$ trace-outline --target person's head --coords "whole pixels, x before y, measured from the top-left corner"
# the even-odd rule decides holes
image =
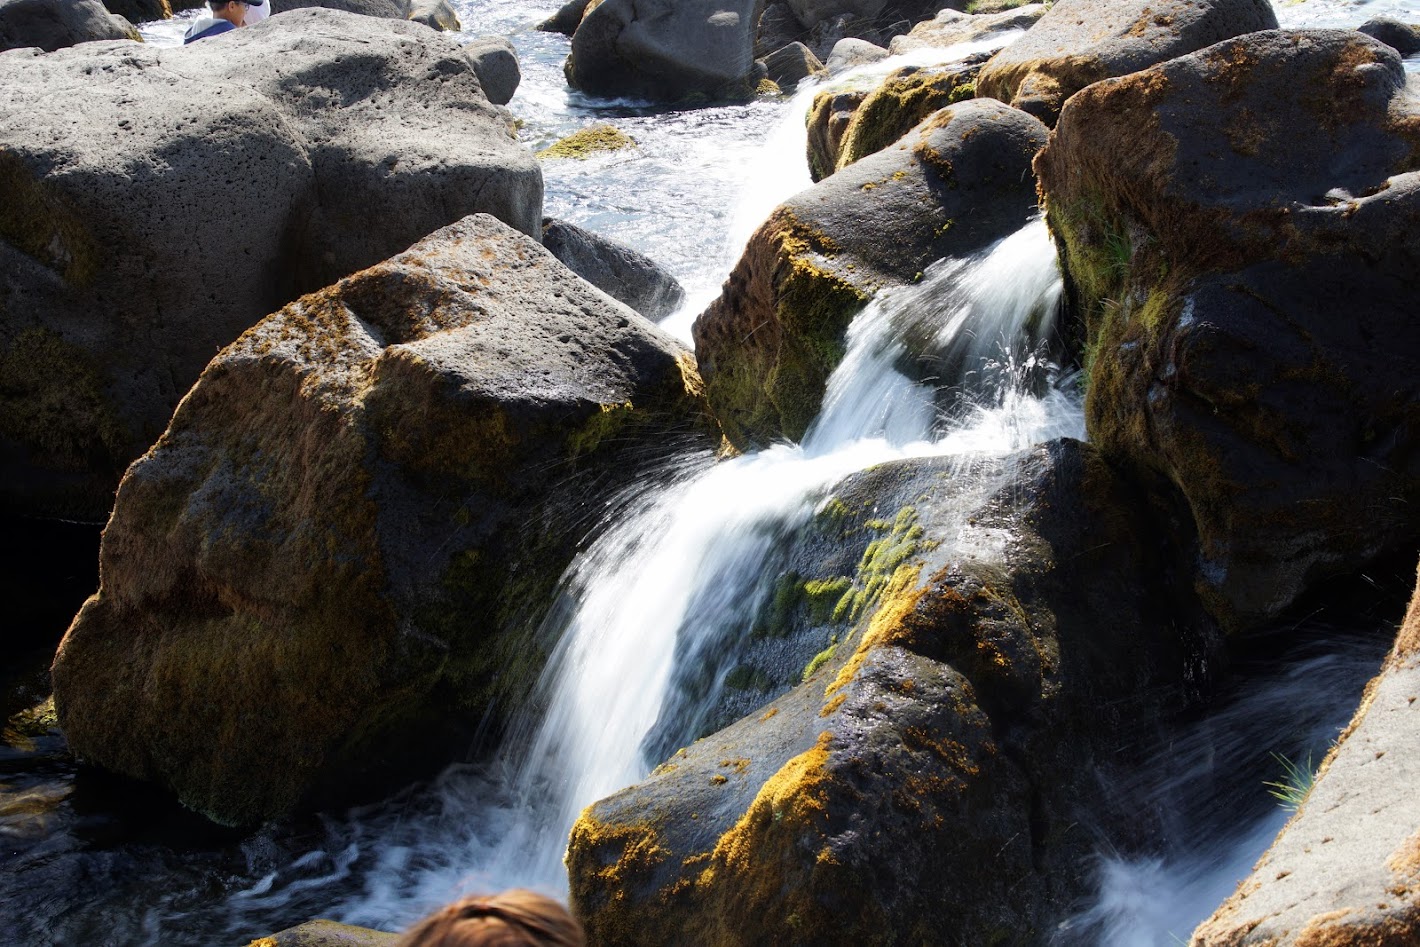
[[[466,897],[435,912],[409,928],[395,947],[583,947],[586,938],[580,925],[558,901],[530,891],[514,889],[496,895]]]
[[[227,20],[237,26],[242,26],[249,5],[243,0],[210,0],[209,4],[213,17],[217,19]]]

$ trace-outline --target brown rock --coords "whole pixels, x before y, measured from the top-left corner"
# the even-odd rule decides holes
[[[1082,88],[1105,78],[1125,75],[1244,33],[1276,28],[1278,23],[1268,0],[1060,0],[1020,39],[996,54],[982,71],[978,86],[979,95],[994,97],[1023,109],[1052,126],[1065,100]]]
[[[690,355],[652,325],[575,276],[533,240],[483,214],[438,231],[403,254],[290,304],[248,331],[210,364],[160,440],[125,476],[101,547],[101,590],[85,604],[61,644],[52,669],[57,713],[73,752],[94,764],[169,788],[188,806],[222,823],[254,823],[306,804],[366,795],[439,766],[485,716],[492,722],[525,697],[540,669],[542,650],[531,638],[585,529],[587,504],[608,497],[646,465],[693,442],[706,423]]]

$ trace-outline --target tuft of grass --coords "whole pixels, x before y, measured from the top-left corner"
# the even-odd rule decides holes
[[[1289,811],[1295,812],[1305,800],[1314,785],[1316,774],[1310,751],[1302,761],[1296,762],[1281,754],[1274,752],[1270,756],[1282,767],[1283,775],[1280,780],[1263,782],[1270,795],[1277,799],[1279,806]]]

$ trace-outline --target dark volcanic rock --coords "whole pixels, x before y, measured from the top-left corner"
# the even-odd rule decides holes
[[[1037,168],[1085,336],[1090,437],[1109,455],[1156,479],[1160,493],[1177,492],[1197,527],[1198,585],[1219,617],[1234,629],[1276,616],[1322,579],[1361,569],[1377,555],[1413,549],[1420,536],[1420,392],[1412,369],[1420,355],[1420,323],[1413,317],[1420,288],[1420,107],[1394,49],[1353,31],[1270,32],[1241,37],[1133,75],[1097,84],[1071,98]]]
[[[445,739],[465,748],[472,729],[516,707],[536,679],[543,651],[531,638],[587,525],[581,510],[605,503],[629,479],[708,429],[689,353],[649,323],[573,275],[536,242],[481,214],[439,231],[407,252],[287,306],[250,330],[212,361],[156,446],[125,474],[101,548],[101,588],[76,617],[53,664],[55,699],[61,725],[75,753],[94,764],[169,788],[187,805],[222,823],[255,823],[309,802],[375,791],[391,778],[409,780],[447,761]]]

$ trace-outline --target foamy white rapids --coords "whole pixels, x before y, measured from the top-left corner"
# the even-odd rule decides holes
[[[813,185],[807,164],[807,115],[818,93],[873,88],[892,72],[909,66],[928,67],[953,63],[979,52],[993,52],[1019,37],[1023,30],[1004,30],[973,42],[944,47],[919,49],[853,68],[827,81],[812,76],[801,82],[779,119],[750,162],[744,164],[745,175],[738,185],[720,260],[722,272],[729,272],[739,259],[752,236],[779,204]],[[690,345],[693,320],[721,293],[718,285],[701,285],[697,287],[687,286],[687,300],[680,310],[660,322],[661,327]]]

